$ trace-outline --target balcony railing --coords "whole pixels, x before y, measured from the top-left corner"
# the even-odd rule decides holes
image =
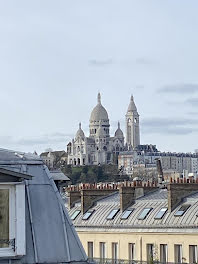
[[[92,258],[94,259],[89,258],[88,260],[90,263],[101,264],[181,264],[182,263],[179,263],[171,262],[167,262],[165,263],[158,261],[142,261],[130,260],[118,259],[116,260],[107,258],[103,259],[99,258]],[[187,264],[186,262],[181,262],[183,263],[182,264]]]

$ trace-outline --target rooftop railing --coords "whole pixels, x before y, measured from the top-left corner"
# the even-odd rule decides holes
[[[102,264],[182,264],[180,263],[171,262],[167,262],[153,261],[155,260],[150,261],[146,262],[148,261],[140,261],[132,260],[116,259],[117,260],[107,258],[103,259],[99,258],[92,258],[94,259],[89,258],[88,261],[89,263]],[[182,262],[182,263],[183,264],[187,264],[186,262]]]

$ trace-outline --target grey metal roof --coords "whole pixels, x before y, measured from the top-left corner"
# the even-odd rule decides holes
[[[116,228],[127,229],[131,231],[131,232],[144,230],[150,232],[153,230],[159,232],[163,232],[163,229],[166,233],[167,228],[174,230],[177,230],[183,228],[193,228],[194,232],[198,232],[198,217],[196,216],[198,212],[198,192],[184,199],[182,204],[190,204],[189,209],[185,212],[183,216],[178,217],[174,216],[175,212],[180,208],[181,204],[176,207],[172,212],[167,212],[162,219],[156,221],[155,217],[162,207],[168,207],[167,191],[166,189],[162,189],[146,195],[140,198],[136,199],[135,203],[129,207],[135,209],[131,214],[126,220],[122,220],[121,217],[122,214],[120,210],[113,220],[107,220],[107,217],[113,209],[120,209],[120,197],[119,192],[113,194],[96,202],[95,206],[92,207],[95,211],[88,220],[82,220],[82,212],[73,222],[77,229],[78,230],[84,228],[91,229],[98,228],[111,229]],[[144,208],[152,208],[151,212],[148,215],[145,220],[138,220],[138,217]],[[76,206],[69,211],[69,215],[73,214],[75,210],[79,210],[82,208],[78,202]]]
[[[31,180],[26,180],[26,193],[25,197],[26,213],[26,255],[18,259],[10,259],[9,263],[23,264],[46,263],[55,264],[62,263],[82,263],[86,262],[87,258],[83,248],[72,223],[69,217],[63,202],[52,177],[47,167],[43,163],[39,157],[31,154],[17,153],[16,155],[14,151],[4,150],[0,149],[0,163],[3,168],[28,174],[33,176]],[[2,263],[7,263],[8,260],[4,259]]]
[[[54,170],[56,171],[50,171],[50,173],[54,180],[65,181],[69,181],[71,180],[67,177],[69,176],[67,176],[62,172],[58,170]]]

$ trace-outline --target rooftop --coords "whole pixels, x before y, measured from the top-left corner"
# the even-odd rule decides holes
[[[25,187],[25,216],[26,238],[26,255],[18,257],[17,261],[15,260],[10,260],[10,262],[20,264],[24,263],[28,264],[41,263],[49,263],[58,264],[79,262],[84,263],[86,262],[87,258],[74,228],[72,224],[60,195],[49,171],[39,156],[18,152],[8,150],[0,149],[0,174],[5,173],[14,177],[24,178]],[[3,263],[8,263],[8,259],[4,258]]]

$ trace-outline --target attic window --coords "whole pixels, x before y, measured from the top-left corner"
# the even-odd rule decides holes
[[[79,215],[81,211],[80,210],[76,210],[72,215],[70,218],[72,219],[70,220],[75,220],[78,215]]]
[[[0,257],[8,257],[20,255],[25,255],[25,187],[22,183],[17,185],[13,184],[1,184],[0,182],[0,242]]]
[[[182,205],[178,211],[173,215],[176,216],[182,216],[187,210],[190,206],[191,205]]]
[[[123,220],[128,219],[129,215],[130,216],[134,209],[128,209],[130,210],[125,210],[122,215],[121,218]]]
[[[138,217],[139,220],[144,220],[150,212],[152,209],[153,208],[144,208],[140,215]]]
[[[168,208],[161,208],[159,212],[156,214],[155,219],[162,219],[166,212],[167,212]]]
[[[120,209],[113,209],[107,217],[107,220],[111,220],[115,217],[119,210]]]
[[[91,211],[86,212],[83,216],[82,220],[88,220],[92,214],[93,214],[94,210],[89,210]]]

